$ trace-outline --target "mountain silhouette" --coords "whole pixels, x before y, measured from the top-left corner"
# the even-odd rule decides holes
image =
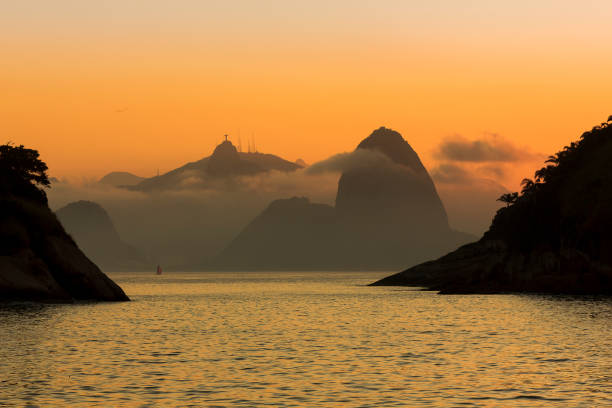
[[[244,176],[250,176],[271,171],[290,172],[300,169],[302,166],[271,154],[239,152],[230,140],[225,140],[215,148],[211,156],[192,162],[173,170],[155,177],[145,179],[135,185],[127,188],[137,191],[150,191],[171,190],[196,186],[205,187],[213,183],[229,181],[235,177]]]
[[[112,221],[105,209],[96,203],[89,201],[78,201],[69,204],[57,210],[56,215],[66,230],[73,238],[84,253],[95,263],[105,270],[133,270],[152,269],[152,265],[146,259],[143,254],[133,247],[123,242],[118,234]]]
[[[450,229],[444,208],[432,181],[417,155],[400,134],[390,129],[379,128],[357,146],[357,150],[368,150],[382,159],[374,162],[365,161],[345,170],[339,180],[335,207],[312,203],[302,197],[275,201],[231,242],[214,261],[214,266],[220,268],[279,269],[386,269],[424,260],[427,256],[438,255],[468,241],[471,236]]]
[[[275,200],[242,231],[221,253],[215,261],[215,265],[238,270],[255,270],[264,268],[275,269],[311,269],[331,265],[336,261],[333,255],[333,240],[335,232],[335,211],[333,207],[322,204],[314,204],[304,197],[294,197],[289,199]]]
[[[405,233],[407,227],[429,232],[447,232],[449,228],[447,215],[431,178],[416,153],[398,132],[382,127],[375,131],[357,146],[357,150],[361,149],[379,152],[391,160],[382,165],[372,166],[373,165],[356,166],[344,172],[340,177],[336,201],[338,216],[345,221],[347,226],[358,225],[360,229],[366,224],[377,230],[383,225],[388,233],[391,229]]]
[[[421,286],[447,293],[539,292],[546,293],[612,293],[612,202],[612,127],[608,121],[583,134],[580,139],[549,158],[546,166],[535,172],[534,179],[524,179],[522,192],[503,194],[500,200],[508,205],[498,211],[489,229],[478,242],[466,245],[440,259],[422,264],[378,281],[373,285],[406,285]]]

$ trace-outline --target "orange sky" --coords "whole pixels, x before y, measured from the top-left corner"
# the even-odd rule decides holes
[[[292,161],[300,157],[310,163],[352,148],[375,128],[384,125],[400,131],[430,168],[436,164],[433,152],[442,139],[457,133],[473,139],[491,131],[535,152],[552,153],[612,113],[611,3],[607,1],[568,1],[514,2],[510,6],[481,1],[433,1],[424,6],[402,1],[339,1],[331,5],[318,1],[299,6],[280,1],[232,2],[232,7],[216,1],[103,1],[97,2],[24,0],[4,7],[0,20],[0,123],[5,140],[38,149],[54,177],[98,177],[112,170],[123,170],[147,177],[208,155],[225,133],[244,140],[254,134],[259,150],[274,153]]]

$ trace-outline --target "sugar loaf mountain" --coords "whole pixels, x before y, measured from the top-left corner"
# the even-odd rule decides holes
[[[67,234],[55,215],[49,208],[44,188],[50,185],[46,172],[47,167],[38,157],[38,152],[21,146],[1,145],[0,150],[0,301],[22,300],[48,302],[71,302],[78,300],[122,301],[129,300],[121,288],[103,273],[79,248],[72,238]]]
[[[372,285],[398,285],[419,286],[445,293],[476,293],[529,292],[583,294],[612,294],[612,162],[612,115],[608,121],[583,134],[579,139],[549,158],[546,166],[535,172],[535,179],[524,179],[522,193],[509,193],[499,199],[508,205],[498,211],[489,229],[479,241],[464,246],[436,260],[424,263],[378,281]]]
[[[377,269],[396,268],[441,254],[469,241],[472,236],[452,230],[449,226],[446,213],[432,180],[416,153],[398,132],[382,127],[375,131],[357,146],[356,153],[369,153],[354,156],[365,158],[344,171],[339,180],[335,206],[313,203],[303,196],[274,201],[258,216],[223,250],[209,267],[240,270],[249,269],[305,269]]]

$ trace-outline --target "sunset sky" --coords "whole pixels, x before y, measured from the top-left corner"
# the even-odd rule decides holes
[[[119,0],[113,1],[53,0],[5,0],[0,2],[0,124],[4,140],[38,149],[55,177],[98,177],[117,169],[148,177],[208,155],[226,132],[235,140],[255,137],[259,151],[274,153],[292,161],[300,157],[310,163],[353,148],[374,129],[382,125],[400,131],[431,169],[439,163],[436,152],[442,140],[460,135],[470,140],[494,132],[515,146],[533,153],[552,153],[612,113],[612,1],[590,1],[359,1],[285,1]],[[525,174],[515,174],[509,180],[518,182]]]

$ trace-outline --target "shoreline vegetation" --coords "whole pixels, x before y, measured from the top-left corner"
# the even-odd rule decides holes
[[[423,263],[375,282],[371,286],[418,286],[444,294],[461,293],[504,293],[509,292],[581,294],[612,294],[612,191],[612,115],[607,121],[585,133],[577,140],[547,159],[546,166],[536,171],[533,179],[523,179],[523,191],[501,195],[500,200],[506,204],[496,214],[489,229],[479,241],[468,244],[436,260]]]

